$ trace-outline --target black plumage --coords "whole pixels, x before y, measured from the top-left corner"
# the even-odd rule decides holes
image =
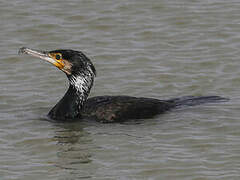
[[[199,97],[189,96],[167,100],[160,100],[152,98],[121,96],[99,96],[88,98],[96,73],[95,67],[90,60],[81,51],[67,50],[41,51],[23,47],[24,48],[20,48],[19,53],[29,54],[31,55],[45,60],[56,66],[66,74],[69,81],[69,87],[66,93],[63,97],[51,110],[48,115],[52,119],[62,121],[67,121],[86,118],[94,119],[98,121],[107,123],[114,122],[122,122],[128,119],[137,119],[150,118],[156,115],[160,114],[177,107],[185,105],[190,106],[196,105],[204,103],[225,101],[228,99],[217,96],[203,96]]]

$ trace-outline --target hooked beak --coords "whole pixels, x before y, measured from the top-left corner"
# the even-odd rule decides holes
[[[27,54],[32,56],[37,57],[46,61],[52,64],[57,67],[61,70],[64,68],[64,63],[61,61],[59,61],[55,59],[51,56],[51,54],[46,51],[43,51],[31,49],[26,47],[23,47],[19,49],[18,54]]]

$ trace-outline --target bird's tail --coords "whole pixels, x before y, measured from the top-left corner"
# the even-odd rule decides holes
[[[183,96],[185,97],[177,98],[176,98],[168,100],[168,102],[173,103],[174,103],[176,107],[188,106],[192,106],[208,103],[214,103],[225,102],[229,100],[230,99],[218,96]]]

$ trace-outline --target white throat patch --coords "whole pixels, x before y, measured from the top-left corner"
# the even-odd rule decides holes
[[[81,74],[76,76],[72,76],[70,79],[70,84],[74,86],[76,88],[77,92],[82,94],[83,93],[89,93],[90,90],[92,86],[93,82],[93,78],[91,74],[90,73],[86,75]]]

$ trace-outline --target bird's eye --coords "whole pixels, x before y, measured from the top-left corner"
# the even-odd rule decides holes
[[[56,60],[60,60],[61,58],[61,56],[62,55],[58,54],[55,56]]]

